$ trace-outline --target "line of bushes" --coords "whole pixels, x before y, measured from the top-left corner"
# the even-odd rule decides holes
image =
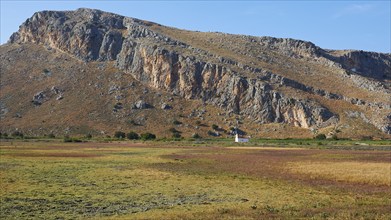
[[[131,131],[131,132],[124,134],[126,133],[121,131],[117,131],[114,133],[114,137],[118,139],[124,139],[126,138],[130,140],[139,140],[137,139],[146,140],[152,140],[156,139],[156,135],[148,132],[140,134],[140,135],[135,132]]]

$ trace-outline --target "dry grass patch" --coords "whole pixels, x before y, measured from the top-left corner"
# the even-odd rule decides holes
[[[247,147],[243,146],[245,147],[239,146],[241,147],[226,147],[230,149],[234,149],[251,150],[302,150],[302,148],[289,148],[273,147],[255,147],[249,146],[251,147]]]
[[[391,186],[391,163],[359,162],[293,162],[288,164],[288,170],[294,173],[303,174],[312,179],[327,179],[336,181],[340,181],[364,184],[378,185],[380,186],[382,185]]]

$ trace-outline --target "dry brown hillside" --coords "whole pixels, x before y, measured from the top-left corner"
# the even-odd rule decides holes
[[[274,138],[311,137],[320,132],[340,137],[359,138],[370,136],[380,138],[390,138],[391,130],[391,55],[365,51],[338,51],[322,49],[310,42],[292,39],[281,39],[269,37],[259,37],[210,32],[193,32],[164,26],[150,22],[90,9],[79,9],[75,11],[48,11],[38,12],[21,25],[20,30],[12,35],[9,42],[0,47],[1,79],[0,90],[1,132],[11,133],[17,129],[28,135],[43,135],[53,133],[57,135],[111,135],[117,130],[155,133],[160,137],[171,137],[173,128],[181,132],[182,136],[189,137],[196,132],[205,137],[212,133],[226,136],[239,119],[241,129],[253,136]],[[211,129],[213,124],[219,125],[219,130]]]

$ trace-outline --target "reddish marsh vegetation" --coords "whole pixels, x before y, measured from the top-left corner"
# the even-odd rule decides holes
[[[203,146],[189,147],[172,145],[167,147],[157,142],[149,144],[121,143],[49,143],[1,142],[0,147],[0,188],[1,207],[0,218],[5,219],[73,219],[83,218],[104,219],[264,219],[270,218],[287,219],[307,218],[320,219],[326,218],[343,219],[389,219],[391,215],[389,208],[391,195],[389,181],[389,151],[322,150],[308,149],[207,147]]]

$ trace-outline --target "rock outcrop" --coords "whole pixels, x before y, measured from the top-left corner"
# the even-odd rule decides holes
[[[45,91],[41,91],[37,93],[33,96],[32,103],[37,106],[42,104],[45,100],[46,96],[44,92]]]
[[[332,112],[317,101],[303,98],[295,95],[282,93],[277,88],[282,85],[319,95],[329,99],[346,99],[343,95],[332,93],[303,85],[290,79],[282,77],[280,85],[271,83],[272,78],[279,78],[278,73],[260,74],[259,70],[249,66],[241,65],[237,61],[221,57],[217,59],[203,59],[200,54],[208,56],[217,57],[209,51],[202,50],[166,36],[150,27],[159,25],[148,22],[91,9],[79,9],[75,11],[56,12],[52,11],[37,12],[22,25],[19,31],[11,36],[10,43],[17,43],[30,42],[46,45],[68,53],[83,61],[115,61],[117,67],[130,74],[136,79],[156,89],[162,89],[188,99],[200,99],[205,103],[214,105],[233,113],[244,115],[259,123],[287,123],[304,128],[328,126],[327,120],[337,121],[338,115]],[[300,59],[304,57],[316,59],[320,57],[339,64],[344,68],[369,78],[385,80],[390,79],[391,55],[358,51],[352,51],[342,56],[335,56],[309,42],[290,39],[280,39],[268,37],[261,37],[256,40],[258,45],[266,50],[273,50],[287,57]],[[385,120],[385,124],[379,126],[387,133],[391,133],[390,127]],[[240,70],[251,73],[259,77],[246,77]],[[140,103],[136,103],[135,108],[140,109],[144,108]]]
[[[356,74],[382,81],[391,79],[391,54],[384,54],[371,52],[359,51],[348,51],[348,52],[338,57],[333,57],[334,61],[341,64],[344,68]]]

